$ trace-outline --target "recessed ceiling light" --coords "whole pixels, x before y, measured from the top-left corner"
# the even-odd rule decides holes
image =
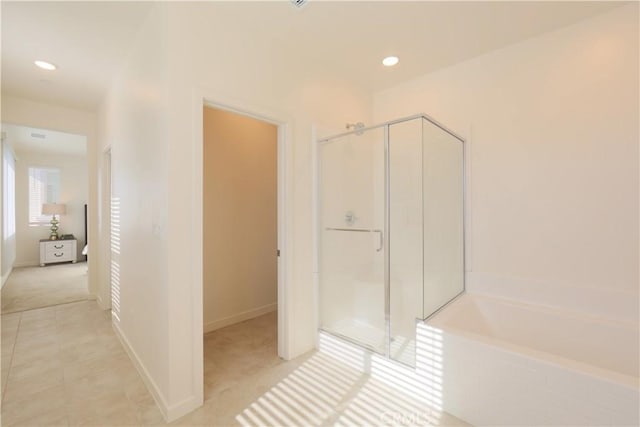
[[[387,56],[389,57],[385,57],[382,62],[383,64],[384,65],[389,67],[392,66],[396,65],[399,61],[399,58],[395,56]]]
[[[57,67],[55,65],[45,61],[37,60],[33,62],[35,63],[34,64],[40,68],[44,69],[45,70],[50,70],[48,71],[56,70]]]

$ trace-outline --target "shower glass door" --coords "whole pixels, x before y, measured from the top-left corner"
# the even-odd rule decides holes
[[[319,285],[321,329],[367,347],[407,366],[416,367],[416,350],[419,345],[416,324],[430,317],[464,290],[464,155],[463,140],[425,115],[418,115],[322,140],[319,144]]]
[[[422,318],[423,284],[423,244],[424,240],[423,223],[423,165],[422,158],[423,142],[422,117],[390,124],[388,128],[389,160],[389,218],[390,272],[389,276],[390,284],[390,323],[389,328],[390,340],[389,357],[406,365],[415,366],[416,360],[416,320]]]
[[[319,220],[320,320],[322,329],[367,347],[379,353],[385,353],[387,342],[387,319],[385,313],[388,289],[385,285],[385,175],[385,126],[363,132],[347,134],[321,143],[319,149],[319,193],[320,205]]]

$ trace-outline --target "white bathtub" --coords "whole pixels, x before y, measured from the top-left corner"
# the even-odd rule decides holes
[[[439,335],[438,368],[442,391],[442,405],[444,410],[476,425],[639,425],[639,390],[638,386],[639,354],[639,333],[638,324],[587,317],[576,313],[471,294],[465,294],[436,315],[425,325],[419,325],[418,334]],[[423,346],[418,355],[428,365],[431,351]]]

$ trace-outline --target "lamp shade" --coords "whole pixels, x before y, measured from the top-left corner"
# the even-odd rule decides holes
[[[46,203],[42,205],[42,214],[45,215],[64,215],[66,212],[66,205],[62,204],[50,203]]]

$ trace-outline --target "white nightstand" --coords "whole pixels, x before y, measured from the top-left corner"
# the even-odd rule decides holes
[[[77,259],[77,239],[56,240],[42,239],[40,242],[40,266],[44,266],[45,264],[63,262],[69,262],[76,263]]]

